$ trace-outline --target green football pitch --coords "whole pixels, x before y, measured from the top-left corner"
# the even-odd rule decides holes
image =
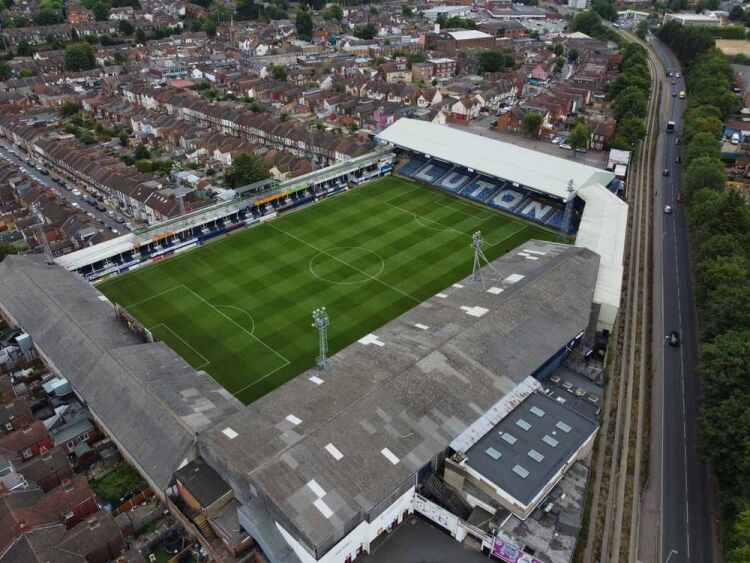
[[[326,306],[330,317],[329,342],[330,354],[345,347],[470,273],[473,261],[471,234],[480,229],[485,243],[485,253],[490,261],[529,239],[560,240],[556,233],[396,177],[388,177],[261,225],[241,231],[178,256],[102,283],[98,288],[113,301],[120,304],[197,369],[205,371],[243,402],[248,404],[315,364],[318,341],[310,313],[316,308]]]

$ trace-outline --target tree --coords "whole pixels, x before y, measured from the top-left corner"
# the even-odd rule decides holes
[[[555,43],[552,49],[552,51],[557,57],[562,56],[564,52],[564,48],[562,44],[560,43]]]
[[[11,76],[12,72],[10,66],[4,63],[0,63],[0,80],[8,80]]]
[[[599,16],[596,12],[589,10],[578,13],[573,20],[571,27],[573,32],[582,32],[592,36],[599,35],[603,29],[604,29]]]
[[[569,51],[568,56],[568,60],[570,63],[574,63],[578,61],[579,57],[579,53],[577,49],[574,48]]]
[[[34,16],[33,20],[35,25],[41,26],[52,25],[60,23],[62,20],[62,15],[60,11],[49,9],[42,9]]]
[[[136,148],[133,156],[136,161],[141,160],[146,160],[151,158],[150,152],[146,146],[141,142]]]
[[[700,303],[704,303],[708,295],[713,291],[723,286],[741,285],[745,283],[750,265],[744,256],[739,255],[727,256],[709,257],[697,264],[696,271],[696,300]]]
[[[312,17],[309,10],[305,8],[300,8],[297,12],[295,24],[298,37],[306,41],[312,41],[313,25]]]
[[[567,139],[567,142],[574,150],[575,155],[575,149],[588,147],[590,136],[590,132],[587,126],[583,122],[579,122],[571,131],[571,132]]]
[[[618,13],[616,7],[608,0],[593,0],[591,4],[591,9],[599,15],[603,19],[611,21],[616,21],[618,17]]]
[[[500,50],[493,50],[482,51],[479,55],[479,71],[483,73],[490,73],[499,72],[506,68],[512,68],[514,64],[513,55]]]
[[[646,93],[639,89],[634,87],[628,87],[617,95],[614,101],[614,110],[616,119],[621,119],[627,116],[645,117],[647,111],[648,99]]]
[[[286,68],[282,65],[276,65],[274,64],[270,66],[269,71],[272,77],[277,80],[282,81],[287,81],[287,73]]]
[[[637,146],[639,142],[645,135],[646,129],[644,119],[630,115],[618,122],[615,136],[610,145],[611,148],[617,148],[625,150],[634,150]]]
[[[126,36],[131,36],[134,32],[134,27],[129,21],[125,20],[120,20],[118,24],[118,29],[119,33]]]
[[[716,160],[720,160],[720,145],[716,138],[709,133],[701,132],[695,135],[685,148],[685,161],[688,165],[700,157],[709,157]]]
[[[92,9],[94,16],[96,21],[104,21],[108,20],[110,11],[110,4],[103,2],[97,2]]]
[[[259,157],[249,153],[239,154],[234,160],[234,164],[225,171],[225,180],[230,186],[234,188],[253,183],[265,179],[269,177],[269,172],[267,167]]]
[[[141,44],[145,44],[147,40],[146,35],[144,30],[140,28],[136,30],[135,34],[135,38],[136,42]]]
[[[202,19],[202,30],[206,33],[208,37],[213,38],[217,35],[217,23],[215,17],[206,17]]]
[[[35,50],[27,41],[23,40],[19,42],[19,43],[16,49],[16,55],[20,57],[30,57],[34,55]]]
[[[326,11],[324,14],[325,19],[332,20],[341,21],[344,15],[343,10],[340,5],[336,4],[332,4]]]
[[[411,7],[407,6],[408,5],[403,5],[402,8],[402,16],[408,18],[412,17],[414,13]]]
[[[636,33],[640,39],[645,40],[648,33],[648,22],[645,18],[639,21],[636,27]]]
[[[65,48],[64,59],[65,70],[75,72],[89,70],[93,69],[96,65],[94,49],[88,43],[83,42],[72,44]]]
[[[236,5],[236,9],[235,11],[238,19],[243,20],[254,20],[258,18],[262,9],[252,0],[239,0]]]
[[[81,106],[77,103],[73,102],[65,102],[61,107],[61,113],[63,117],[70,117],[76,114],[81,110]]]
[[[690,194],[704,188],[722,189],[725,186],[726,178],[724,171],[724,167],[721,161],[708,156],[696,157],[688,166],[685,175],[685,186]]]
[[[741,5],[735,5],[729,13],[729,19],[733,21],[743,21],[745,18],[745,11]]]
[[[525,133],[530,136],[534,137],[538,137],[543,120],[542,114],[538,112],[529,112],[524,115],[523,120],[522,126]]]
[[[369,24],[356,26],[353,31],[354,36],[360,39],[366,40],[370,40],[374,38],[377,34],[377,29],[373,23],[367,23]]]
[[[11,245],[6,243],[0,243],[0,263],[6,256],[18,254],[18,249]]]
[[[730,544],[727,555],[726,563],[745,563],[750,560],[750,505],[746,505],[740,513],[735,521],[730,540]]]
[[[127,133],[123,131],[123,132],[120,133],[118,137],[120,146],[123,147],[127,147],[128,145],[128,137]]]

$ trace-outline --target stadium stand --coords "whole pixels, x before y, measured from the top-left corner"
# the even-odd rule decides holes
[[[251,185],[236,190],[237,197],[174,219],[59,257],[56,261],[66,269],[76,271],[90,281],[125,272],[189,249],[234,230],[266,220],[297,207],[310,204],[375,178],[390,174],[393,169],[394,154],[382,148],[365,155],[279,183],[259,193]],[[426,163],[424,159],[416,168]]]
[[[507,181],[476,174],[460,166],[454,166],[434,160],[407,154],[405,162],[398,171],[400,175],[429,184],[438,188],[502,211],[513,214],[527,220],[560,230],[564,213],[564,204],[542,194],[538,194]],[[583,201],[576,199],[574,206],[574,212],[569,233],[576,233],[583,205]]]
[[[613,173],[570,160],[548,155],[453,128],[403,117],[377,135],[378,141],[397,150],[405,161],[397,170],[398,174],[436,187],[465,198],[557,230],[566,230],[568,234],[576,234],[585,203],[583,198],[577,196],[578,191],[591,185],[599,185],[606,188],[617,182]],[[570,224],[564,225],[565,209],[570,201]]]

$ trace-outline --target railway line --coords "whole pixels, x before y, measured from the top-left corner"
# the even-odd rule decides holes
[[[615,346],[611,353],[613,357],[608,367],[608,383],[605,395],[603,418],[594,460],[595,470],[587,545],[584,554],[584,562],[617,563],[636,560],[638,548],[639,513],[643,454],[647,427],[645,422],[648,411],[646,407],[651,379],[650,352],[651,348],[652,258],[654,175],[662,84],[657,78],[658,67],[650,57],[648,61],[653,86],[648,108],[646,135],[637,153],[637,159],[631,173],[627,196],[630,207],[625,274],[621,314],[615,334]]]

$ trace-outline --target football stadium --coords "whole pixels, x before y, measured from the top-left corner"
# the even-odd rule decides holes
[[[401,178],[388,177],[313,206],[240,232],[199,249],[104,282],[98,289],[133,315],[157,338],[164,341],[197,369],[205,371],[246,404],[314,365],[319,339],[311,325],[313,309],[325,306],[331,320],[328,337],[331,354],[365,335],[469,273],[472,267],[471,233],[482,231],[487,259],[494,259],[529,239],[554,240],[561,238],[550,230],[464,202]]]
[[[235,554],[257,545],[270,561],[285,563],[348,563],[367,553],[411,514],[421,514],[459,541],[511,563],[560,563],[568,561],[575,547],[588,471],[581,462],[590,451],[598,429],[598,399],[583,387],[560,387],[556,382],[594,377],[584,364],[596,342],[613,328],[619,307],[627,207],[610,189],[613,173],[433,124],[401,119],[380,134],[376,151],[257,193],[240,190],[236,199],[64,256],[48,265],[42,257],[10,256],[0,264],[0,313],[31,336],[39,357],[67,378],[96,421],[157,494],[216,559],[219,547]],[[186,494],[204,504],[199,514],[179,508]]]

